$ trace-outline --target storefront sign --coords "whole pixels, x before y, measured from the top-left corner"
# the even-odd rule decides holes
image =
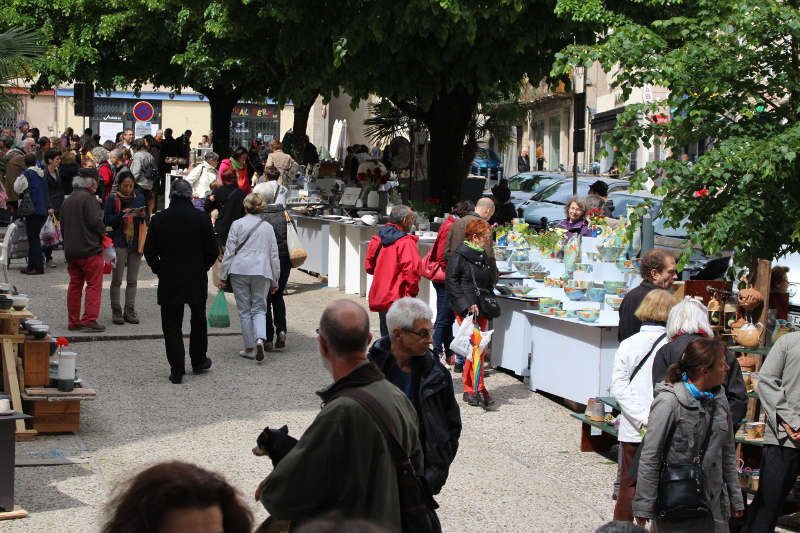
[[[653,123],[660,124],[665,124],[670,122],[670,116],[665,114],[659,114],[657,115],[651,115],[651,119]]]
[[[278,118],[278,109],[256,108],[248,108],[242,107],[240,108],[234,108],[232,115],[233,116],[259,117],[264,118]]]

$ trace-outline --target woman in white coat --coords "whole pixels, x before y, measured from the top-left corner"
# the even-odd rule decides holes
[[[666,290],[657,289],[648,293],[634,314],[642,323],[640,332],[622,341],[615,357],[612,375],[612,393],[622,410],[618,433],[618,438],[620,445],[620,484],[614,514],[614,520],[633,522],[632,503],[635,493],[635,480],[627,475],[635,454],[642,440],[642,431],[647,425],[650,408],[653,398],[653,388],[651,382],[653,358],[658,349],[670,340],[666,337],[666,324],[670,311],[680,300]]]
[[[241,357],[262,361],[264,357],[264,345],[266,334],[267,290],[273,293],[277,290],[280,273],[280,264],[278,247],[274,230],[269,223],[264,223],[259,214],[267,208],[263,196],[251,193],[244,199],[245,216],[233,223],[228,235],[225,253],[221,264],[219,288],[224,288],[229,275],[240,318],[245,349],[239,352]]]

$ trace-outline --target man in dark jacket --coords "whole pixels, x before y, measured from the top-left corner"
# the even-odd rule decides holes
[[[61,223],[65,256],[68,263],[68,271],[70,278],[67,296],[68,328],[71,331],[79,330],[83,331],[104,332],[105,328],[97,323],[101,302],[102,287],[104,264],[102,239],[106,231],[102,210],[95,196],[100,178],[96,168],[82,168],[73,182],[73,190],[69,197],[65,199],[61,207]],[[86,287],[85,306],[83,316],[80,315],[84,283]]]
[[[484,197],[478,200],[474,211],[469,213],[462,217],[453,224],[447,238],[444,255],[445,261],[449,261],[451,256],[457,247],[464,241],[465,231],[468,224],[474,220],[481,219],[488,222],[494,213],[495,205],[492,198]],[[487,261],[491,268],[493,273],[493,286],[499,277],[494,254],[492,239],[489,240],[484,248],[487,257]]]
[[[507,184],[507,180],[501,180],[501,183],[492,187],[492,198],[495,203],[495,210],[493,215],[488,222],[491,224],[505,225],[512,222],[517,216],[516,208],[511,201],[511,191]]]
[[[371,395],[385,410],[395,426],[397,436],[415,471],[423,472],[423,455],[418,436],[418,422],[414,407],[398,389],[386,380],[377,366],[366,359],[366,351],[371,338],[368,315],[361,306],[351,300],[337,300],[326,308],[320,320],[318,340],[323,365],[335,381],[317,393],[323,401],[321,410],[291,451],[277,464],[272,472],[257,489],[256,495],[273,518],[296,523],[336,511],[347,519],[366,519],[394,531],[401,531],[400,498],[395,465],[382,431],[367,410],[353,398],[335,396],[346,389],[356,389]]]
[[[184,133],[176,139],[178,156],[180,158],[186,159],[187,162],[179,164],[179,168],[187,168],[189,160],[191,149],[191,141],[192,131],[187,129]]]
[[[434,495],[440,492],[448,476],[449,468],[457,452],[462,425],[459,407],[455,398],[451,375],[429,348],[433,334],[432,311],[427,304],[415,298],[405,297],[393,303],[387,314],[387,324],[391,334],[376,341],[366,356],[380,368],[387,380],[399,388],[414,405],[420,422],[419,435],[425,458],[425,476]]]
[[[191,312],[189,351],[193,372],[199,374],[211,367],[211,361],[207,356],[207,344],[206,305],[208,281],[207,272],[217,259],[219,252],[210,218],[192,205],[192,186],[185,180],[176,180],[170,196],[171,202],[169,207],[153,216],[143,250],[146,261],[159,280],[157,294],[158,303],[161,307],[162,328],[167,356],[171,369],[169,380],[175,384],[180,384],[185,373],[185,353],[182,331],[184,304],[188,304]]]
[[[521,155],[518,158],[518,172],[523,173],[521,172],[526,172],[530,171],[530,161],[528,148],[524,147],[521,151]]]
[[[618,340],[621,342],[639,332],[642,323],[635,315],[636,310],[649,292],[655,289],[669,290],[677,277],[676,262],[674,257],[668,249],[653,249],[646,253],[642,259],[640,269],[641,276],[643,280],[641,284],[626,294],[619,309],[619,317]]]

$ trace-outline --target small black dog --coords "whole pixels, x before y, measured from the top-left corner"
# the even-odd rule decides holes
[[[253,448],[252,452],[257,456],[268,456],[272,461],[274,468],[294,447],[298,441],[294,438],[288,435],[288,428],[285,424],[284,426],[276,430],[266,427],[260,434],[257,439],[257,446]]]

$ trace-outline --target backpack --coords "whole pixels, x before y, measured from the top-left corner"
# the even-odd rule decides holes
[[[148,185],[152,186],[158,179],[159,175],[158,167],[155,163],[151,156],[151,159],[147,159],[143,162],[140,176],[138,182],[139,185]]]

